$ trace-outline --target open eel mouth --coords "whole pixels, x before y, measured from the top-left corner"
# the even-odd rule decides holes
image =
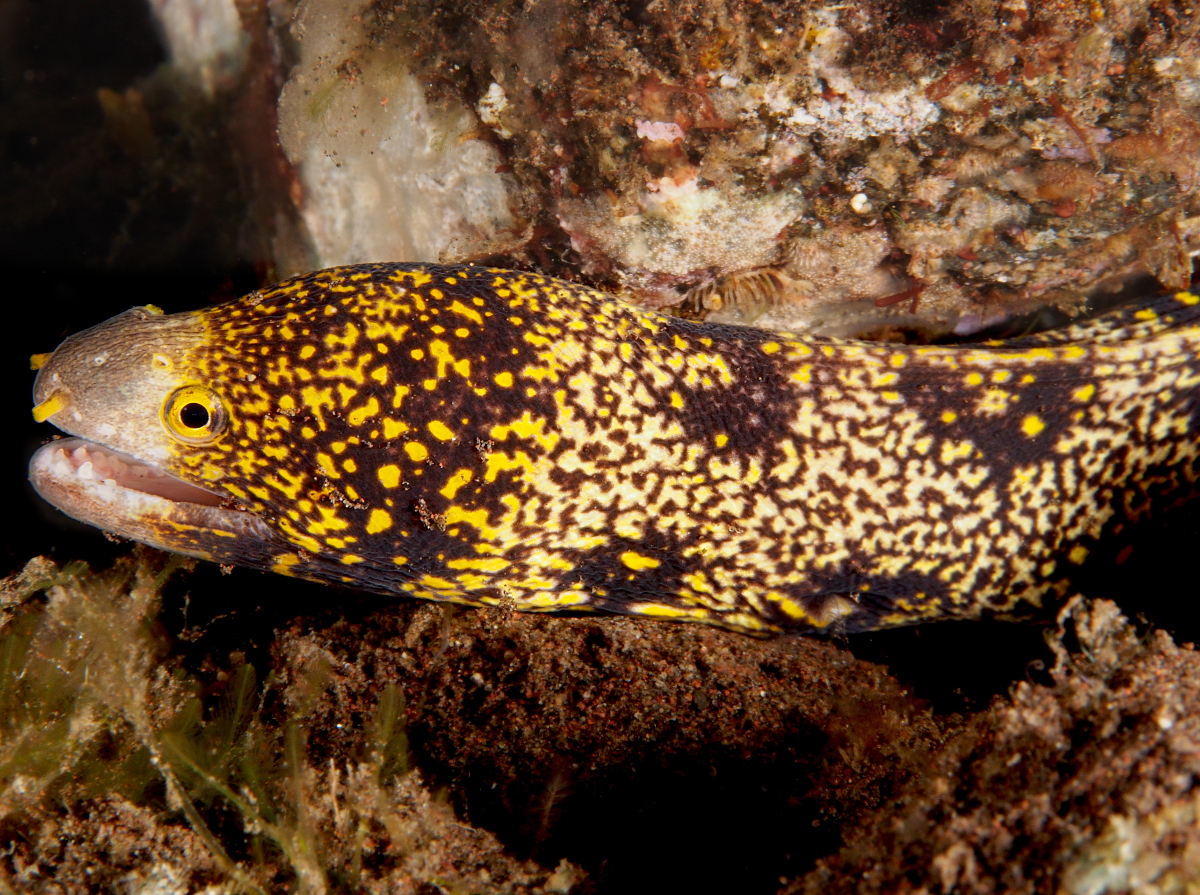
[[[67,515],[110,532],[168,550],[225,562],[238,543],[273,541],[271,530],[254,514],[235,506],[228,498],[183,481],[140,459],[77,437],[64,437],[41,446],[30,459],[29,479],[40,495]]]
[[[59,439],[44,446],[36,453],[32,466],[45,463],[56,479],[71,481],[81,488],[103,487],[117,491],[133,491],[160,497],[171,502],[199,504],[205,506],[222,506],[223,500],[219,495],[185,482],[128,455],[90,443],[80,438],[71,437]],[[41,454],[48,455],[43,461]]]

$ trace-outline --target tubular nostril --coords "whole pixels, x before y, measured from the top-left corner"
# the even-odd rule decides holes
[[[32,411],[33,418],[36,422],[40,423],[45,421],[55,414],[67,407],[68,403],[61,391],[56,390],[50,394],[48,398],[35,406]]]

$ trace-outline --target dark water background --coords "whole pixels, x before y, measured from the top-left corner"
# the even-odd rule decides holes
[[[0,465],[4,482],[0,574],[12,574],[34,555],[45,554],[58,561],[81,559],[103,568],[131,545],[111,542],[94,529],[71,520],[39,499],[26,479],[29,456],[56,431],[32,421],[30,354],[51,351],[64,337],[136,305],[155,304],[171,314],[240,295],[256,287],[264,259],[244,256],[238,248],[246,214],[231,147],[223,130],[219,106],[197,112],[180,111],[166,86],[166,56],[145,0],[8,0],[0,5],[0,285],[6,317],[0,323],[4,437],[0,442]],[[162,621],[172,633],[185,626],[200,628],[205,636],[185,647],[193,658],[245,648],[263,667],[273,631],[307,606],[327,605],[331,597],[356,603],[358,596],[247,572],[224,578],[212,564],[204,564],[169,594]],[[154,147],[145,155],[132,154],[115,140],[97,94],[103,88],[123,93],[132,86],[140,92],[153,125]]]

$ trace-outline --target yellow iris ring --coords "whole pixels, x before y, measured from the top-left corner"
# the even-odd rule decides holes
[[[160,419],[168,434],[181,441],[190,444],[202,444],[214,440],[223,430],[227,420],[227,413],[218,395],[206,386],[188,385],[173,391],[163,403],[160,413]]]

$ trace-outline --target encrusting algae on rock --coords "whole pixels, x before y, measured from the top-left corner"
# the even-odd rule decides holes
[[[298,59],[278,103],[280,134],[300,186],[293,193],[314,245],[307,269],[382,259],[529,267],[598,285],[651,308],[689,307],[704,319],[842,336],[872,335],[918,340],[973,333],[1042,309],[1063,318],[1151,277],[1165,290],[1186,289],[1200,238],[1199,70],[1195,61],[1200,19],[1192,5],[1164,0],[978,0],[750,3],[743,0],[701,0],[641,6],[567,0],[521,5],[483,0],[446,4],[393,0],[272,3],[273,34],[284,58]],[[862,252],[838,249],[862,241]]]
[[[1200,468],[1197,410],[1200,299],[1188,292],[1154,298],[1080,326],[1013,341],[954,347],[885,346],[695,323],[650,312],[598,292],[549,278],[484,268],[379,264],[319,271],[205,310],[170,316],[137,308],[70,339],[39,365],[35,414],[78,437],[45,445],[30,462],[38,492],[70,514],[115,533],[190,555],[385,593],[534,611],[585,610],[697,621],[751,633],[867,630],[933,619],[975,617],[1069,593],[1073,575],[1106,533],[1192,491]]]

